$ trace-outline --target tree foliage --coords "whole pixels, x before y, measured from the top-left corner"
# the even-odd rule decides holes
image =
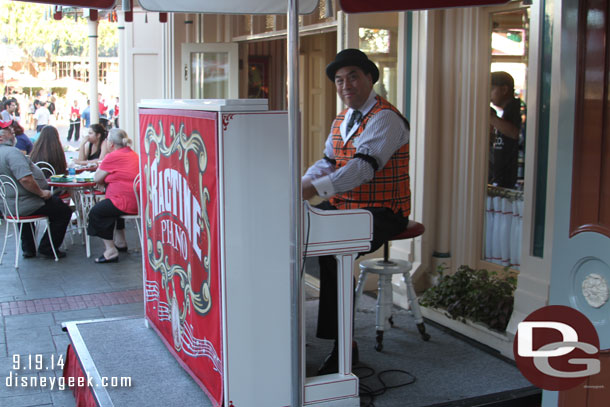
[[[16,1],[0,0],[0,41],[7,44],[14,44],[32,56],[85,56],[89,54],[88,28],[87,18],[77,18],[73,15],[64,15],[61,21],[54,20],[51,14],[51,7],[47,5]],[[117,24],[101,20],[98,27],[98,55],[103,56],[118,56],[118,41]]]

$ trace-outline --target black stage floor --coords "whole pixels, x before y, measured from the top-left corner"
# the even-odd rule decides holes
[[[363,311],[356,314],[355,335],[360,351],[360,364],[353,370],[361,379],[361,401],[363,406],[411,407],[428,406],[523,406],[536,405],[540,392],[531,386],[512,363],[434,324],[426,323],[431,339],[427,343],[421,340],[411,316],[406,310],[395,309],[395,327],[385,334],[383,352],[374,351],[375,327],[374,299],[365,295],[362,300]],[[137,406],[141,405],[166,407],[190,405],[206,406],[211,405],[204,393],[172,357],[154,331],[143,326],[145,321],[141,318],[109,320],[78,324],[79,332],[95,365],[101,376],[131,376],[132,388],[109,388],[107,394],[115,406]],[[308,376],[314,373],[332,347],[332,343],[314,337],[317,308],[316,298],[306,301],[307,355],[306,367]]]

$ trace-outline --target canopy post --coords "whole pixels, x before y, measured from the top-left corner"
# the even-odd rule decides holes
[[[99,122],[98,89],[98,59],[97,55],[98,51],[97,47],[98,43],[98,27],[97,14],[94,19],[92,11],[90,9],[90,16],[88,20],[89,55],[89,88],[90,110],[90,124],[94,124]]]
[[[287,23],[288,106],[289,142],[290,154],[289,163],[292,178],[291,199],[291,217],[292,221],[290,230],[292,251],[291,256],[292,273],[291,278],[291,321],[292,341],[291,348],[292,369],[291,388],[292,406],[301,406],[303,398],[303,371],[301,354],[302,350],[302,332],[301,318],[302,312],[301,308],[302,300],[301,285],[302,243],[301,238],[302,232],[301,156],[301,144],[299,120],[299,91],[298,87],[299,63],[298,39],[299,35],[298,20],[298,0],[288,0]]]

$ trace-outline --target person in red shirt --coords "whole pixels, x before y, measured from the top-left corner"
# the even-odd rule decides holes
[[[113,111],[113,115],[114,127],[119,128],[119,97],[116,97],[115,103]]]
[[[80,135],[80,124],[81,120],[80,113],[80,109],[78,106],[78,100],[74,100],[73,105],[70,112],[70,124],[67,139],[69,142],[74,134],[74,140],[78,142]]]
[[[108,108],[103,97],[101,93],[99,93],[98,96],[99,119],[99,123],[103,125],[107,130],[108,128],[108,121],[107,112]]]
[[[105,186],[105,199],[97,203],[90,211],[87,233],[91,236],[97,236],[103,239],[105,249],[104,253],[94,261],[97,263],[109,263],[118,262],[119,252],[127,250],[124,227],[124,221],[121,217],[122,215],[138,213],[138,203],[133,190],[133,183],[139,171],[139,157],[129,146],[131,142],[124,130],[115,128],[110,131],[107,138],[108,146],[110,151],[100,164],[93,179],[99,184]]]

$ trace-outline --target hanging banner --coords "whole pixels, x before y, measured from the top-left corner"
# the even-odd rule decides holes
[[[149,11],[172,12],[197,13],[226,14],[286,14],[288,9],[288,0],[224,0],[220,1],[216,0],[138,0],[141,7]],[[299,0],[299,14],[309,14],[313,12],[318,4],[318,0]]]
[[[19,0],[19,1],[39,3],[69,7],[74,7],[96,9],[112,9],[115,5],[116,0]]]
[[[387,0],[374,2],[369,0],[340,0],[340,5],[342,10],[348,13],[366,13],[384,11],[396,11],[419,10],[443,8],[465,7],[472,6],[482,6],[508,3],[508,0]]]
[[[217,114],[207,112],[160,109],[140,109],[140,148],[142,184],[143,233],[146,316],[173,354],[205,391],[216,407],[222,405],[223,392],[222,331],[219,268],[219,215],[217,157]]]

